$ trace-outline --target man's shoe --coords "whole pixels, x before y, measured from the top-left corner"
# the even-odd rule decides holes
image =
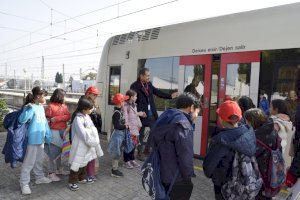
[[[30,185],[25,185],[21,187],[21,190],[23,195],[27,195],[31,194],[31,190],[29,186]]]
[[[123,173],[118,170],[113,170],[112,168],[111,172],[111,176],[113,177],[120,178],[118,177],[123,177],[124,176]]]
[[[47,184],[52,182],[52,180],[46,177],[45,177],[38,179],[34,182],[37,184]]]

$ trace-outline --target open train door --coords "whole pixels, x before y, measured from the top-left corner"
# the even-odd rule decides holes
[[[246,96],[250,97],[256,106],[257,106],[259,94],[259,79],[260,65],[261,51],[252,51],[250,52],[230,53],[226,53],[221,55],[221,62],[219,88],[219,104],[223,102],[226,98],[230,98],[234,100],[242,96]]]
[[[199,55],[195,56],[180,56],[179,79],[178,78],[179,86],[179,92],[188,91],[196,94],[201,99],[203,104],[202,109],[196,121],[195,127],[194,138],[194,154],[197,156],[204,157],[206,152],[207,144],[208,127],[209,113],[209,108],[211,85],[211,73],[212,55]]]

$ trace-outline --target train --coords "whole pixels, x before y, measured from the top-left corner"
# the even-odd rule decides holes
[[[265,96],[269,101],[275,98],[285,99],[290,91],[295,90],[300,69],[300,3],[284,5],[211,18],[152,28],[116,35],[108,39],[103,49],[100,61],[97,78],[97,86],[101,91],[98,101],[103,117],[103,132],[111,133],[111,119],[114,107],[111,100],[114,94],[119,92],[125,93],[133,82],[137,80],[138,71],[142,68],[146,67],[150,69],[152,82],[155,87],[170,93],[177,90],[182,93],[187,86],[193,86],[202,97],[203,103],[202,110],[196,121],[194,137],[194,155],[201,157],[205,156],[212,133],[217,124],[216,108],[228,97],[234,99],[244,96],[249,96],[258,107],[261,96]],[[174,106],[174,101],[161,99],[156,97],[155,102],[159,113]]]

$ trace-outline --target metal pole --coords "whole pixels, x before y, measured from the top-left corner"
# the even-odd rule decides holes
[[[62,65],[63,69],[63,88],[65,91],[65,69],[64,64]]]

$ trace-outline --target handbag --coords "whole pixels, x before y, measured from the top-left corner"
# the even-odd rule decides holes
[[[124,152],[126,153],[130,153],[134,148],[134,144],[132,140],[131,135],[128,129],[127,129],[123,132],[125,133],[124,140]]]

